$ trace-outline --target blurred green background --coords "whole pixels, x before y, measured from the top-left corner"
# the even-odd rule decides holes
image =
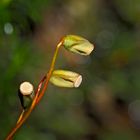
[[[20,103],[17,95],[17,91],[20,83],[26,80],[31,82],[36,87],[40,79],[48,70],[55,47],[61,38],[67,34],[76,34],[84,37],[95,45],[95,51],[88,57],[84,57],[72,54],[62,49],[57,60],[56,68],[72,70],[83,75],[83,81],[81,86],[77,89],[68,89],[56,87],[50,84],[48,90],[40,103],[33,112],[29,118],[15,136],[14,140],[140,140],[140,0],[52,0],[0,0],[0,140],[3,140],[8,133],[15,124],[21,109]]]

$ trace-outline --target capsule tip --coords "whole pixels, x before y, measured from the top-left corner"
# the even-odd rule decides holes
[[[20,89],[19,87],[21,94],[26,95],[30,95],[33,91],[33,85],[29,82],[25,82],[27,81],[24,82],[20,84]]]
[[[82,81],[82,77],[83,76],[79,75],[74,84],[74,87],[77,87],[75,88],[79,87]]]

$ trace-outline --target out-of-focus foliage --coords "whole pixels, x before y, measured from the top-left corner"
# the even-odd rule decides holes
[[[62,49],[58,58],[56,68],[61,69],[66,69],[78,72],[83,75],[83,84],[77,89],[66,89],[55,87],[50,84],[45,96],[37,108],[33,112],[27,121],[16,135],[14,140],[47,140],[122,140],[139,140],[140,122],[140,34],[140,0],[62,0],[0,0],[0,139],[4,139],[8,132],[13,127],[20,112],[21,108],[17,94],[18,87],[21,82],[26,80],[32,82],[36,86],[41,78],[48,70],[54,49],[55,45],[59,42],[59,39],[67,34],[76,34],[86,38],[95,45],[95,51],[88,57],[80,56],[69,53],[66,50]]]

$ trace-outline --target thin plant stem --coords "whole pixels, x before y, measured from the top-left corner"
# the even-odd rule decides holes
[[[64,39],[63,38],[57,46],[53,57],[53,58],[50,68],[50,69],[47,75],[47,79],[50,79],[52,73],[54,68],[55,63],[59,49],[60,48],[62,44]],[[49,80],[47,81],[46,79],[46,83],[45,83],[41,93],[40,94],[37,100],[36,104],[38,104],[38,103],[41,99],[44,94],[46,89],[48,85]]]
[[[25,111],[24,109],[23,109],[17,121],[17,124],[20,122],[24,115]]]
[[[56,59],[59,49],[61,46],[63,42],[63,38],[57,46],[53,57],[49,71],[47,75],[46,82],[45,80],[44,86],[40,94],[39,95],[40,88],[41,90],[40,84],[39,84],[36,95],[35,94],[34,100],[33,100],[31,105],[30,107],[20,120],[12,130],[6,138],[5,140],[11,140],[14,135],[17,131],[19,129],[29,116],[33,109],[34,109],[35,105],[37,105],[43,96],[48,86],[49,81],[54,68],[55,63]]]

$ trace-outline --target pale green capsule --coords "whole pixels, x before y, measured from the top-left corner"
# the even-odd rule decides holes
[[[66,87],[71,88],[75,87],[75,88],[79,87],[82,81],[82,76],[79,74],[75,72],[64,70],[55,70],[55,72],[54,70],[50,79],[50,82],[55,85],[61,87]]]
[[[92,52],[94,48],[93,44],[92,44],[87,40],[82,37],[74,35],[67,35],[64,39],[63,45],[65,49],[66,48],[69,52],[70,51],[74,53],[76,53],[82,55],[88,55]]]

